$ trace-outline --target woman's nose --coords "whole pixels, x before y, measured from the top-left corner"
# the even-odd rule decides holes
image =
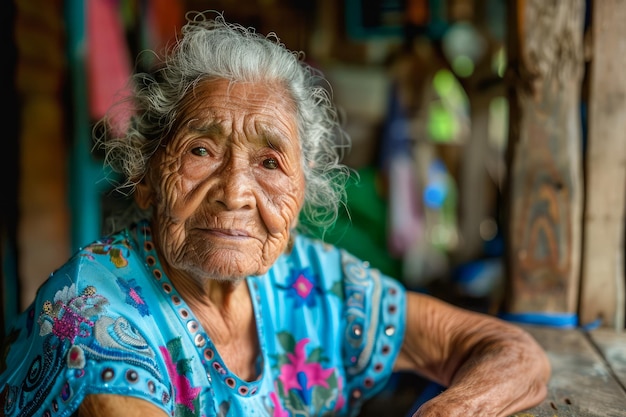
[[[254,180],[249,165],[244,161],[230,160],[223,168],[219,174],[220,178],[214,199],[228,209],[231,210],[250,208],[254,207],[255,201],[253,191]]]

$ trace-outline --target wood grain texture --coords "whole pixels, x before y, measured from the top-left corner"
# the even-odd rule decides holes
[[[507,196],[508,220],[506,261],[508,274],[508,285],[505,307],[508,313],[576,313],[578,304],[581,240],[582,196],[582,183],[580,97],[583,69],[583,44],[584,0],[547,1],[541,0],[525,0],[517,3],[512,21],[515,26],[509,33],[518,34],[519,38],[510,39],[510,103],[511,113],[508,155],[509,173]]]
[[[586,183],[583,256],[581,281],[580,317],[583,324],[600,319],[603,326],[624,330],[626,300],[625,293],[624,242],[626,203],[626,70],[626,0],[604,0],[593,2],[592,41],[592,58],[590,64],[589,126],[586,155]]]

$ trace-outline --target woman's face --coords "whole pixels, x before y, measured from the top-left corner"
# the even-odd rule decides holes
[[[285,249],[303,203],[304,180],[294,106],[281,86],[262,83],[230,83],[226,80],[204,81],[190,92],[180,111],[176,129],[170,141],[154,155],[146,178],[137,189],[137,202],[144,208],[150,205],[154,207],[153,233],[168,270],[190,274],[199,282],[209,279],[236,281],[247,276],[265,273]]]

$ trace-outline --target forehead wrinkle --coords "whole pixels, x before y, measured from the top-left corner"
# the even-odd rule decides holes
[[[219,115],[221,111],[231,112],[238,109],[237,105],[226,100],[219,103],[221,107],[217,113],[213,106],[204,100],[198,100],[202,96],[211,97],[211,102],[216,99],[216,91],[203,85],[184,106],[183,114],[187,113],[188,121],[183,122],[189,133],[231,138],[232,134],[239,135],[236,131],[231,131],[235,126],[229,125],[236,120],[223,120]],[[297,128],[293,133],[291,126],[286,125],[284,120],[268,119],[269,115],[252,111],[245,116],[243,121],[242,132],[249,143],[254,143],[258,146],[264,146],[284,152],[293,149],[299,150],[301,147],[299,142]],[[286,113],[295,113],[294,103],[289,95],[275,94],[269,95],[253,90],[247,92],[247,104],[253,107],[266,108],[282,107]],[[222,94],[228,97],[235,86],[232,82],[226,84],[226,91]],[[246,127],[246,120],[253,122]]]

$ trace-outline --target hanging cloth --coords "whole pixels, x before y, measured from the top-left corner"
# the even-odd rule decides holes
[[[130,53],[126,42],[124,29],[119,11],[119,0],[89,0],[86,8],[87,20],[87,37],[86,60],[89,112],[92,119],[99,119],[103,117],[112,104],[119,99],[120,94],[125,97],[128,93],[126,85],[131,73]]]
[[[185,9],[181,0],[151,0],[143,2],[145,9],[143,15],[145,19],[144,24],[146,40],[146,47],[161,52],[176,35],[184,23]]]
[[[412,246],[414,242],[422,237],[423,222],[417,181],[415,177],[414,161],[412,157],[412,143],[409,130],[409,119],[399,97],[398,86],[394,83],[391,87],[380,152],[380,162],[383,170],[388,176],[389,211],[388,248],[392,255],[400,257]]]

